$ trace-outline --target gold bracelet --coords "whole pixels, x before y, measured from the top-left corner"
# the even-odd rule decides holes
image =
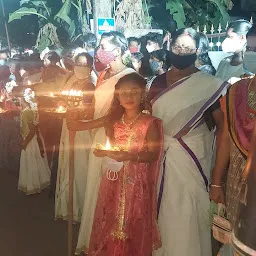
[[[221,185],[217,185],[211,184],[210,187],[221,188],[223,187]]]

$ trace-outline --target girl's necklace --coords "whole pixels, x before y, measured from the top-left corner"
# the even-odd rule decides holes
[[[122,117],[122,122],[126,127],[130,129],[130,128],[136,121],[140,116],[141,115],[141,111],[133,120],[131,123],[127,124],[124,119],[125,115],[124,113]]]

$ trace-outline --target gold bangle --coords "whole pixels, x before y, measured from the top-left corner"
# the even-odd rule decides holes
[[[210,187],[221,188],[223,187],[219,185],[217,185],[211,184]]]

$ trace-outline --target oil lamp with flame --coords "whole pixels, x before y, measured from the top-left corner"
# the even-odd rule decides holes
[[[111,150],[111,148],[112,148],[109,140],[107,137],[106,145],[105,146],[105,150]]]
[[[104,151],[121,151],[121,148],[117,146],[112,146],[109,139],[108,137],[105,145],[104,147],[103,145],[99,143],[96,145],[96,149]]]
[[[62,107],[64,106],[59,106],[56,110],[57,113],[66,113],[66,108]]]
[[[83,99],[83,92],[80,90],[74,90],[72,89],[68,91],[62,91],[62,95],[65,96],[69,107],[78,107],[80,103]]]

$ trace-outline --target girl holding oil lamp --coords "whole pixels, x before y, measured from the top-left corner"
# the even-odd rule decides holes
[[[84,123],[77,121],[70,121],[68,124],[70,130],[81,130],[97,128],[104,126],[112,147],[97,149],[93,153],[98,157],[105,157],[100,180],[100,185],[90,241],[89,251],[89,255],[104,255],[109,256],[122,255],[126,256],[135,254],[139,256],[150,255],[154,249],[159,248],[161,244],[157,226],[157,187],[159,168],[159,161],[161,157],[161,152],[163,140],[160,120],[148,115],[141,113],[145,108],[145,97],[146,81],[136,73],[132,73],[121,78],[116,85],[113,101],[107,116],[95,121]]]

